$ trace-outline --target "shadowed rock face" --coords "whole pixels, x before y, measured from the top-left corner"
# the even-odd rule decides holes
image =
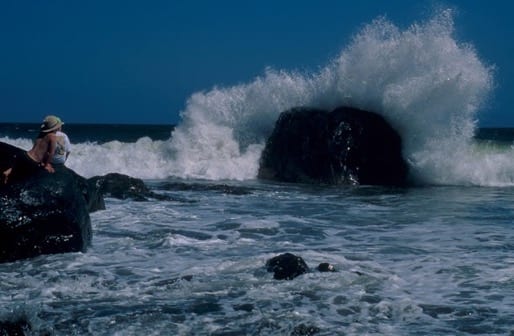
[[[92,234],[88,205],[90,198],[87,181],[69,169],[63,167],[51,174],[42,169],[29,176],[17,176],[6,185],[0,182],[0,263],[38,256],[44,254],[85,251],[91,242]],[[0,161],[6,162],[10,157],[1,155],[23,154],[23,150],[0,142]]]
[[[402,142],[397,132],[378,114],[348,107],[340,107],[331,112],[309,108],[296,108],[282,113],[278,120],[262,154],[258,176],[260,178],[287,182],[340,184],[389,185],[401,186],[406,184],[408,170],[407,165],[402,156]]]
[[[86,202],[75,180],[66,175],[57,174],[39,174],[25,181],[5,187],[0,190],[0,239],[0,262],[10,261],[32,257],[44,254],[85,251],[91,240],[91,224]]]

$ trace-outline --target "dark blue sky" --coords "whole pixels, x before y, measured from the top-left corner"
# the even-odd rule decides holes
[[[480,125],[514,127],[514,114],[510,112],[514,103],[514,66],[511,59],[514,54],[512,7],[508,1],[472,1],[434,2],[361,0],[357,1],[196,1],[192,0],[118,1],[95,1],[51,0],[41,1],[5,0],[0,3],[0,96],[1,122],[40,122],[45,114],[58,114],[67,122],[98,123],[176,123],[187,99],[192,93],[218,86],[233,85],[251,81],[268,67],[290,70],[300,69],[315,70],[337,55],[359,28],[382,14],[401,27],[429,17],[436,5],[455,7],[458,12],[455,18],[458,41],[473,43],[483,62],[497,65],[496,87],[488,109],[480,112]]]

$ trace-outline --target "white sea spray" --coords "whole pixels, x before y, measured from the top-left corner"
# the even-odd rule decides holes
[[[472,44],[456,39],[452,10],[441,10],[424,22],[416,22],[405,28],[400,28],[383,16],[362,27],[333,60],[313,73],[267,68],[262,75],[248,82],[228,87],[218,87],[192,94],[181,114],[182,119],[168,141],[154,141],[144,137],[133,143],[114,141],[100,144],[94,143],[75,143],[68,165],[83,175],[90,176],[116,172],[147,179],[161,179],[169,176],[215,180],[247,180],[257,178],[260,155],[280,113],[293,107],[306,106],[329,110],[342,105],[352,106],[381,114],[402,136],[404,158],[408,161],[412,178],[419,183],[454,185],[481,185],[508,186],[514,184],[514,154],[511,148],[492,152],[478,148],[473,138],[479,115],[486,108],[494,83],[495,67],[482,61]],[[7,139],[24,148],[30,148],[31,142],[25,139]]]

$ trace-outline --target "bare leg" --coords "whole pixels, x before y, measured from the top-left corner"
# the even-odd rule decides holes
[[[9,175],[11,174],[12,170],[12,168],[10,168],[6,170],[2,173],[3,175],[3,183],[6,184],[7,184]]]

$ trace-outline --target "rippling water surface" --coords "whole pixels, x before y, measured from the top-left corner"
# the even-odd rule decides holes
[[[0,265],[0,310],[3,320],[28,319],[35,334],[64,335],[326,335],[383,335],[488,334],[509,335],[514,333],[514,232],[512,225],[513,212],[513,188],[438,187],[395,189],[368,187],[321,187],[269,184],[252,181],[238,183],[164,180],[147,182],[157,191],[174,196],[175,202],[136,202],[107,199],[107,210],[91,214],[94,232],[93,245],[87,252],[47,256]],[[289,281],[277,281],[264,268],[267,259],[284,252],[294,253],[305,260],[312,271]],[[339,272],[321,273],[315,270],[320,262],[331,262]]]
[[[514,335],[514,269],[512,220],[514,213],[514,132],[510,129],[476,129],[478,118],[496,102],[488,102],[495,84],[495,65],[484,63],[470,41],[459,41],[460,26],[454,27],[453,10],[441,8],[424,21],[401,27],[381,16],[342,40],[350,41],[333,59],[313,73],[268,68],[261,76],[240,84],[193,93],[185,103],[179,125],[65,125],[74,147],[66,165],[85,178],[115,172],[146,180],[157,192],[169,194],[175,201],[134,202],[106,199],[107,210],[92,214],[93,245],[88,252],[48,256],[0,265],[0,321],[28,320],[34,335],[489,335]],[[402,151],[415,184],[435,186],[404,189],[267,184],[256,181],[262,150],[281,113],[298,105],[331,110],[342,105],[380,113],[402,137]],[[302,257],[313,271],[289,281],[277,281],[263,268],[268,259],[286,251]],[[39,125],[0,124],[0,140],[29,150]],[[323,274],[314,270],[320,262],[332,263],[339,272]]]

